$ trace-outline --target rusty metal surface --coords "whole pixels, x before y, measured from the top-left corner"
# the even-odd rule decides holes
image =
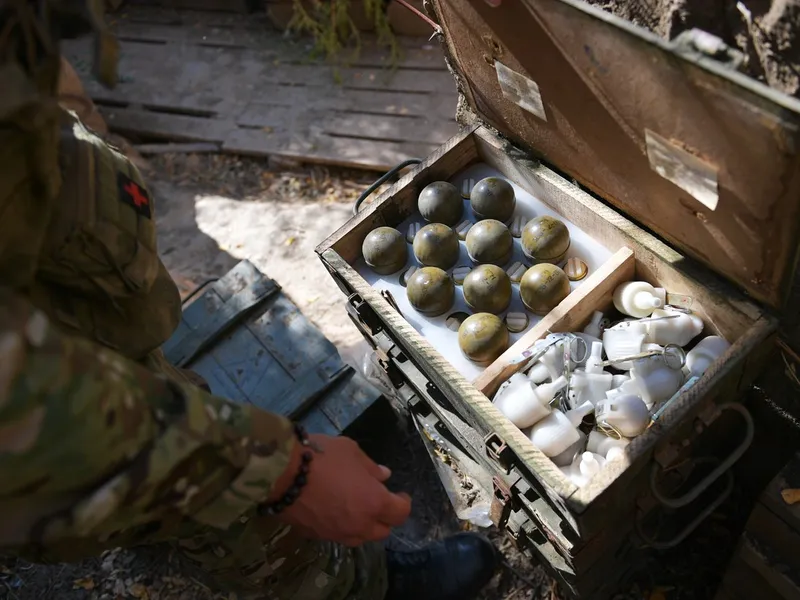
[[[464,83],[466,100],[482,120],[570,175],[653,232],[742,287],[755,298],[773,306],[782,305],[791,284],[797,259],[800,216],[800,160],[799,155],[800,101],[776,92],[685,47],[673,46],[613,16],[574,0],[520,0],[492,8],[482,0],[434,0],[433,5],[445,33],[448,50]]]

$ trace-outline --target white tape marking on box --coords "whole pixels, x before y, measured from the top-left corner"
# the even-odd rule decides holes
[[[719,198],[718,189],[718,176],[716,167],[704,161],[655,133],[646,129],[646,144],[648,157],[651,168],[663,177],[676,185],[712,211],[716,210]]]
[[[495,64],[498,81],[502,92],[505,97],[512,102],[541,119],[547,121],[546,113],[544,107],[538,85],[532,80],[525,76],[510,69],[495,59]]]

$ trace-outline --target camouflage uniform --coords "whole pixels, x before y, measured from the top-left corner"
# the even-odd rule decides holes
[[[59,52],[36,10],[49,5],[20,0],[0,0],[0,394],[0,553],[14,553],[35,561],[73,561],[109,549],[171,540],[227,586],[250,597],[315,600],[380,599],[386,591],[385,555],[377,544],[350,551],[333,544],[306,541],[273,518],[257,516],[255,508],[270,495],[276,477],[285,469],[295,440],[291,423],[284,418],[207,394],[166,363],[159,349],[180,321],[180,297],[157,253],[152,199],[135,167],[121,154],[105,144],[55,101],[59,68]]]

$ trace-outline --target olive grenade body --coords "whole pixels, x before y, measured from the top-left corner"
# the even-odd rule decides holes
[[[405,237],[397,230],[390,227],[378,227],[367,235],[362,245],[362,254],[367,265],[378,274],[387,275],[399,271],[406,263],[408,256],[408,251]]]
[[[529,268],[523,276],[519,286],[521,300],[527,309],[536,314],[542,316],[547,314],[569,295],[571,289],[569,280],[565,272],[557,266],[549,263],[540,263]]]
[[[406,287],[407,297],[413,308],[423,315],[431,317],[439,316],[447,311],[453,306],[455,295],[455,287],[453,281],[445,271],[436,267],[423,267],[416,270],[408,280]]]
[[[513,252],[513,238],[509,230],[502,222],[492,219],[486,219],[474,224],[468,232],[465,240],[467,252],[471,260],[477,264],[493,264],[501,267],[510,260]]]
[[[478,313],[465,319],[459,328],[458,335],[459,348],[468,359],[479,364],[487,364],[495,360],[507,349],[509,342],[509,333],[507,328],[500,318],[490,313]]]
[[[544,262],[555,264],[559,264],[563,261],[570,246],[570,236],[569,231],[565,224],[560,220],[547,215],[543,215],[530,220],[523,229],[521,239],[521,244],[524,255],[534,264]]]
[[[510,183],[500,177],[489,177],[479,181],[473,188],[470,195],[470,203],[473,211],[478,219],[495,219],[505,223],[511,219],[516,205],[516,199],[514,190]]]
[[[414,255],[423,266],[431,266],[446,270],[454,266],[458,259],[460,249],[458,237],[454,230],[442,223],[434,223],[425,226],[414,236],[413,247]]]
[[[478,266],[469,273],[464,280],[462,288],[466,304],[474,311],[499,314],[508,308],[512,295],[512,288],[510,278],[503,269],[495,265],[488,264]]]
[[[456,187],[448,182],[438,181],[428,185],[423,189],[418,198],[418,209],[422,217],[427,221],[433,223],[440,223],[450,226],[456,225],[462,217],[464,205],[461,195]]]

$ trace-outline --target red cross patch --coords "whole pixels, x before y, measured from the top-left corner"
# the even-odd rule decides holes
[[[133,180],[122,173],[118,173],[118,188],[120,200],[132,207],[138,214],[149,219],[152,219],[152,206],[151,199],[147,191],[140,185]]]

